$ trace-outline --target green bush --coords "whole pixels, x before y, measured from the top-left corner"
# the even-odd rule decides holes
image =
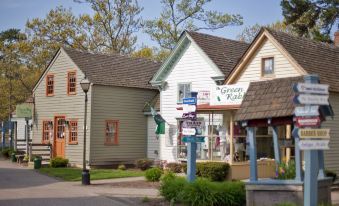
[[[154,168],[153,168],[146,170],[145,175],[145,177],[147,180],[148,181],[154,182],[159,181],[162,174],[162,170],[160,168],[156,167]]]
[[[149,169],[153,165],[153,161],[148,159],[140,159],[136,161],[136,167],[144,171],[145,170]]]
[[[276,178],[279,179],[285,180],[288,179],[294,179],[295,177],[295,163],[294,161],[290,161],[288,164],[284,162],[280,163],[277,168],[276,174]]]
[[[173,172],[169,172],[163,176],[161,180],[160,189],[159,188],[160,193],[166,200],[171,201],[178,201],[178,199],[179,195],[182,190],[182,189],[187,183],[186,179],[183,177],[176,177]]]
[[[51,158],[50,165],[50,166],[54,168],[61,167],[67,167],[67,166],[69,162],[69,160],[61,157],[56,157],[52,159]]]
[[[335,182],[337,178],[337,174],[333,171],[327,170],[325,170],[325,173],[327,177],[332,177],[332,181]]]
[[[12,149],[8,148],[4,148],[2,151],[2,155],[6,158],[9,158],[10,157],[12,153],[14,153],[16,152]]]
[[[196,174],[197,176],[207,178],[211,180],[212,181],[221,181],[225,180],[229,170],[229,164],[221,162],[201,162],[196,164]],[[185,173],[187,173],[187,166],[186,164],[182,164],[182,167]]]
[[[195,182],[189,183],[182,177],[175,177],[172,172],[162,178],[160,189],[160,194],[167,200],[194,206],[213,205],[219,206],[223,205],[232,206],[240,206],[245,205],[246,199],[246,195],[244,183],[239,181],[231,182],[212,182],[208,180],[203,178],[198,178]]]
[[[181,173],[182,169],[182,165],[179,163],[171,162],[173,163],[168,163],[167,165],[167,169],[172,172],[177,173]]]
[[[119,164],[117,169],[120,170],[126,170],[126,166],[124,164],[120,164],[120,166]]]

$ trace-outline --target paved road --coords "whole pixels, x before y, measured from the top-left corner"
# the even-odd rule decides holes
[[[33,170],[18,166],[17,164],[9,162],[8,160],[0,160],[0,206],[17,206],[21,205],[28,206],[60,206],[65,206],[69,205],[76,206],[90,206],[94,205],[99,206],[120,206],[139,205],[141,202],[141,197],[148,196],[148,194],[154,194],[154,191],[142,191],[114,188],[95,186],[81,186],[80,183],[74,182],[67,182],[59,181],[55,179],[41,174]]]

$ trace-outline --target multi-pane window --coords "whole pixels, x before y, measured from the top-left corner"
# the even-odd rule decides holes
[[[189,83],[179,83],[178,86],[178,103],[182,103],[183,99],[185,98],[190,97],[191,88],[191,84]]]
[[[114,144],[118,144],[118,139],[119,125],[119,121],[115,120],[106,120],[105,123],[105,144],[111,145]]]
[[[43,121],[43,130],[42,139],[42,143],[49,143],[49,142],[51,138],[51,132],[50,125],[50,121]]]
[[[69,95],[72,94],[76,94],[76,72],[68,72],[68,79],[67,92]]]
[[[73,120],[71,121],[69,121],[69,143],[73,143],[74,144],[78,142],[78,122]]]
[[[48,75],[47,74],[46,81],[46,95],[48,96],[52,96],[54,93],[54,75],[50,75],[52,74]]]
[[[63,118],[58,118],[57,123],[56,134],[56,138],[60,140],[65,138],[65,119]]]
[[[263,58],[262,61],[262,76],[266,76],[273,75],[274,73],[274,58],[272,57],[268,57],[270,58]]]

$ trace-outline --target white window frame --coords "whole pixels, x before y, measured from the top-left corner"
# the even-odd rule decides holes
[[[183,101],[179,99],[181,98],[178,96],[180,96],[179,92],[181,84],[182,85],[189,85],[189,94],[192,90],[192,83],[190,82],[180,82],[182,83],[178,83],[177,86],[177,103],[181,104]],[[189,97],[190,95],[191,94],[187,95],[185,92],[185,87],[184,90],[184,96],[183,98]]]

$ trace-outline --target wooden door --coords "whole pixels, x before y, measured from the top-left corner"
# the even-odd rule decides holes
[[[66,137],[65,126],[65,117],[60,116],[54,118],[54,157],[65,157],[65,142]]]

